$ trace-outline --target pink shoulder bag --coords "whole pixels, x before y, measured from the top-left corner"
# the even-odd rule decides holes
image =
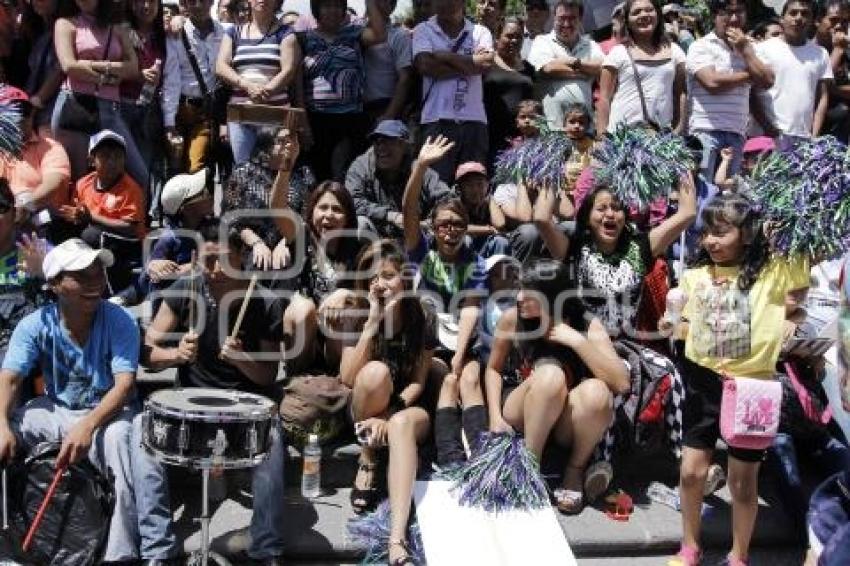
[[[720,432],[727,444],[733,447],[744,449],[761,450],[771,446],[776,436],[781,414],[782,386],[779,381],[747,378],[730,378],[724,380],[720,416]]]

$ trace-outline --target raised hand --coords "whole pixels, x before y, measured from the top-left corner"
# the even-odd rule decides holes
[[[556,205],[557,201],[555,192],[549,185],[544,185],[539,188],[533,207],[533,211],[532,220],[536,222],[546,222],[551,221],[555,213]]]
[[[47,252],[46,242],[38,237],[34,231],[30,236],[23,234],[17,245],[23,264],[24,270],[29,277],[38,278],[43,278],[42,266],[43,260]]]
[[[418,157],[418,161],[424,165],[429,167],[447,155],[450,150],[454,147],[455,143],[442,135],[439,135],[433,139],[429,136],[421,148]]]

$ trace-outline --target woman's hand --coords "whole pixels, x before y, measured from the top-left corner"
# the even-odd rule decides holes
[[[257,240],[252,246],[252,254],[254,266],[259,269],[265,271],[269,269],[272,265],[272,255],[271,251],[268,247],[262,240]]]
[[[142,75],[145,82],[153,84],[158,85],[160,80],[161,74],[161,63],[158,59],[151,67],[142,70]]]
[[[364,446],[370,448],[379,448],[387,446],[388,442],[388,430],[387,421],[384,419],[373,417],[356,423],[356,428],[358,432],[358,437]]]
[[[290,252],[285,240],[281,240],[274,248],[271,259],[272,269],[279,270],[284,269],[290,262]]]
[[[285,129],[282,134],[284,140],[278,147],[279,164],[278,168],[282,171],[292,171],[294,167],[301,150],[297,132],[289,129]]]
[[[573,328],[564,322],[560,322],[552,325],[549,330],[546,337],[548,341],[557,343],[571,348],[578,341],[582,340],[583,336]]]

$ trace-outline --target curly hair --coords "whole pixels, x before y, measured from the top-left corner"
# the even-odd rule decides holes
[[[701,219],[703,227],[701,237],[717,226],[724,224],[739,228],[744,245],[743,255],[741,259],[741,270],[738,281],[739,290],[748,290],[752,287],[769,258],[769,243],[763,232],[763,225],[760,212],[752,201],[739,194],[725,193],[716,196],[705,205],[701,214]],[[709,254],[703,247],[693,263],[694,267],[713,264]]]

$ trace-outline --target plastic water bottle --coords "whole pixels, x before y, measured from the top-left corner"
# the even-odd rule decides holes
[[[648,485],[647,494],[648,498],[654,502],[667,506],[675,510],[680,510],[680,504],[678,490],[659,482],[653,482]]]
[[[321,456],[321,449],[318,442],[318,437],[315,433],[308,436],[308,442],[303,451],[303,466],[301,490],[303,498],[312,499],[317,498],[320,494]]]
[[[136,104],[140,106],[148,106],[153,100],[157,86],[155,83],[145,81],[143,85],[138,99],[137,100]],[[161,64],[161,59],[156,59],[155,66],[159,71]]]

